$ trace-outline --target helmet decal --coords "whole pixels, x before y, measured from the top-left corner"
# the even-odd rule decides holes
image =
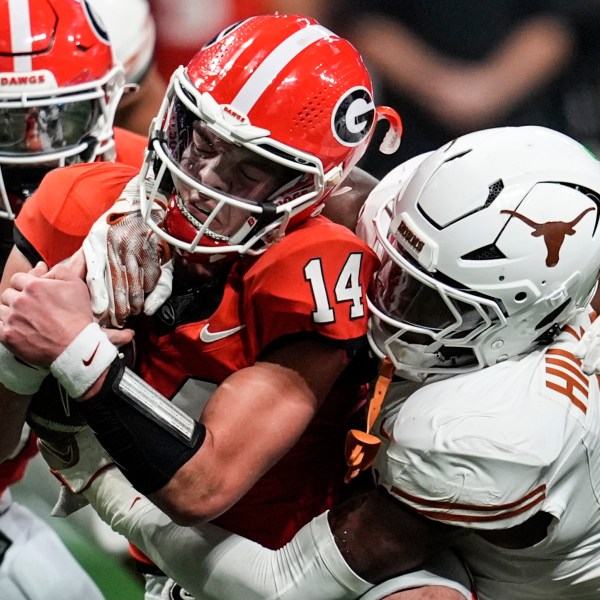
[[[105,44],[110,45],[110,40],[104,24],[101,17],[92,5],[86,0],[82,0],[81,3],[91,28],[98,38]]]
[[[263,94],[266,89],[285,67],[308,47],[321,40],[333,35],[330,31],[319,25],[313,25],[299,30],[285,39],[279,46],[273,49],[267,59],[262,62],[245,84],[241,88],[231,104],[247,114]]]
[[[534,237],[543,237],[547,250],[547,254],[545,263],[547,267],[553,267],[557,265],[559,261],[559,253],[566,236],[575,235],[575,226],[586,214],[595,209],[591,206],[579,214],[576,218],[569,222],[556,221],[552,221],[544,223],[537,223],[524,215],[512,210],[502,210],[500,214],[509,214],[516,217],[531,227],[534,231],[530,234]]]
[[[340,100],[336,106],[332,118],[332,130],[337,140],[341,143],[347,146],[354,146],[358,144],[370,133],[375,117],[375,105],[372,96],[366,88],[360,87],[349,90]]]

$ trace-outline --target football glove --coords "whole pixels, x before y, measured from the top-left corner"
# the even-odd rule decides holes
[[[575,347],[574,353],[577,358],[582,359],[582,368],[584,372],[589,375],[595,373],[600,375],[600,318],[596,318],[589,328],[586,331],[582,338]]]
[[[77,432],[60,435],[55,435],[50,439],[38,439],[38,448],[41,455],[49,466],[51,472],[62,484],[60,496],[52,512],[53,516],[65,516],[86,505],[87,501],[81,494],[87,489],[98,476],[107,470],[116,467],[115,463],[98,442],[92,430],[88,427],[82,427]]]
[[[122,327],[128,317],[144,312],[149,315],[154,314],[170,295],[172,286],[171,248],[149,228],[141,214],[139,196],[139,180],[136,176],[126,186],[119,200],[95,222],[83,245],[87,271],[86,281],[92,298],[92,310],[101,323]],[[159,224],[164,220],[165,208],[154,208],[150,215],[155,223]]]

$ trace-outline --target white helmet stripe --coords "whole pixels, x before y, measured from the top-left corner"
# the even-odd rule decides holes
[[[256,102],[264,92],[266,88],[283,68],[305,49],[319,40],[332,36],[338,37],[327,29],[319,25],[312,25],[294,33],[278,46],[258,67],[239,91],[231,104],[238,110],[248,114]]]
[[[12,50],[15,54],[22,53],[27,53],[27,56],[15,56],[14,61],[14,68],[15,72],[27,72],[32,70],[31,49],[31,30],[29,4],[29,0],[9,0],[10,29],[11,33]]]

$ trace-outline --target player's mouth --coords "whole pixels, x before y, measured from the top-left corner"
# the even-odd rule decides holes
[[[176,196],[176,203],[181,212],[196,228],[200,229],[205,223],[212,211],[207,209],[205,203],[200,202],[194,203],[184,200],[178,193]],[[205,234],[209,237],[217,241],[229,241],[229,236],[217,233],[207,227]],[[218,224],[218,217],[212,222]]]

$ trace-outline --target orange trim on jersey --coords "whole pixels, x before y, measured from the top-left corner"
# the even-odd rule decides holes
[[[545,494],[531,502],[515,510],[494,515],[458,515],[447,513],[415,509],[419,514],[432,519],[437,520],[467,523],[465,522],[477,523],[481,523],[498,521],[499,522],[513,518],[528,511],[545,499]]]
[[[393,364],[386,356],[381,363],[377,379],[367,405],[367,415],[366,432],[355,429],[348,431],[345,444],[345,453],[348,470],[344,480],[347,483],[362,471],[368,468],[373,464],[378,450],[381,445],[381,440],[370,432],[380,412],[387,391],[392,380],[395,369]]]
[[[549,358],[547,357],[545,361],[547,365],[552,365],[556,366],[561,367],[568,371],[573,375],[579,380],[582,386],[586,388],[586,396],[587,394],[588,380],[586,376],[575,366],[571,363],[564,360],[560,358]]]
[[[560,393],[568,398],[572,404],[581,410],[585,415],[587,412],[587,408],[585,404],[581,401],[575,397],[570,389],[566,389],[562,387],[555,383],[546,381],[546,387]],[[565,382],[566,380],[568,384],[570,378],[565,377]],[[547,373],[552,374],[550,370],[547,370]]]
[[[399,488],[392,486],[391,491],[402,498],[407,500],[412,503],[420,504],[424,506],[432,507],[440,509],[449,509],[453,508],[467,510],[485,512],[505,510],[513,508],[532,498],[537,495],[542,494],[545,498],[546,485],[542,484],[518,500],[509,503],[496,505],[479,505],[439,501],[422,498],[405,492]]]
[[[588,394],[588,390],[587,379],[583,384],[578,378],[570,376],[566,371],[569,370],[569,365],[560,361],[554,361],[548,360],[547,363],[549,365],[553,364],[561,367],[565,370],[556,369],[550,366],[546,366],[546,373],[561,377],[561,378],[570,383],[570,385],[583,393],[587,396]]]
[[[567,359],[578,366],[581,366],[581,360],[577,359],[574,354],[566,350],[559,348],[549,348],[546,353],[546,356],[559,356]],[[579,371],[582,380],[588,381],[583,373]]]
[[[583,334],[583,330],[581,327],[579,333],[572,327],[568,325],[564,327],[563,326],[563,331],[567,333],[572,335],[575,339],[579,341],[581,338]]]
[[[556,348],[552,348],[547,351],[545,359],[546,365],[546,374],[556,377],[564,381],[564,386],[552,381],[546,380],[546,387],[563,395],[575,406],[585,414],[588,410],[585,401],[575,395],[575,391],[579,391],[587,401],[589,394],[589,380],[583,373],[580,368],[581,362],[571,353],[563,349]],[[561,368],[554,368],[548,365],[553,365]]]
[[[408,501],[409,505],[421,515],[436,520],[459,522],[485,522],[502,521],[512,518],[529,510],[544,500],[546,496],[546,485],[542,484],[518,500],[510,503],[498,505],[476,505],[437,501],[421,498],[408,493],[394,486],[391,487],[391,492],[403,499]],[[501,513],[492,515],[472,514],[456,514],[420,508],[419,505],[432,508],[454,510],[459,509],[464,511]]]

